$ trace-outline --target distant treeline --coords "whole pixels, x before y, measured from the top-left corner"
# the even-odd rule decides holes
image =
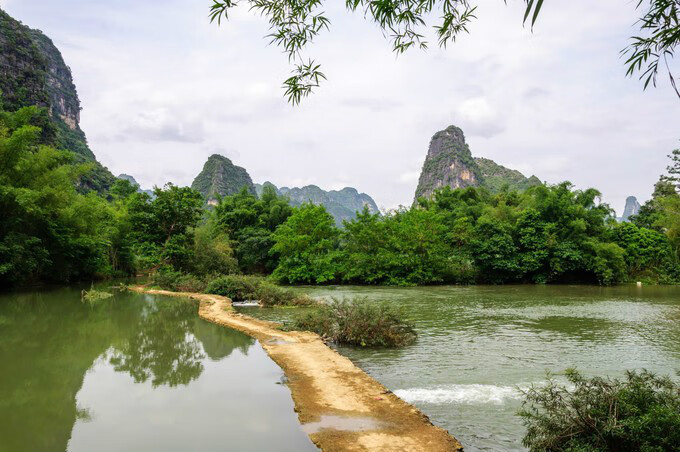
[[[199,276],[240,273],[269,275],[277,281],[290,284],[350,283],[354,284],[535,283],[574,282],[608,284],[636,280],[671,284],[680,280],[680,197],[678,187],[679,152],[674,152],[668,175],[658,182],[653,198],[630,223],[617,223],[610,207],[599,202],[600,193],[593,189],[576,190],[567,182],[553,186],[535,186],[524,192],[503,190],[494,195],[481,188],[442,189],[431,199],[420,199],[416,205],[379,216],[365,211],[339,229],[325,207],[308,204],[293,208],[269,186],[259,198],[245,190],[220,200],[215,208],[207,211],[202,196],[190,188],[171,185],[154,189],[155,198],[140,192],[126,180],[118,180],[107,193],[88,191],[78,182],[96,167],[80,163],[73,153],[53,147],[46,111],[33,106],[13,112],[0,112],[0,288],[40,282],[66,282],[147,272],[168,271]]]

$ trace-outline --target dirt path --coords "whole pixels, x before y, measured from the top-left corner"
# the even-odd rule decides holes
[[[462,451],[461,444],[446,431],[431,424],[428,418],[416,408],[400,399],[357,367],[349,360],[325,345],[318,335],[308,332],[286,332],[278,330],[275,323],[259,320],[234,312],[229,298],[213,295],[152,290],[137,285],[130,290],[153,294],[191,298],[199,301],[199,316],[208,321],[243,332],[259,340],[266,352],[284,370],[300,421],[313,442],[325,452],[346,451],[402,451],[415,452]]]

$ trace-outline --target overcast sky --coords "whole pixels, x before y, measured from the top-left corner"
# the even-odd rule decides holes
[[[580,188],[596,187],[619,213],[628,194],[646,200],[667,163],[666,155],[680,144],[680,102],[663,77],[658,88],[643,92],[641,82],[627,78],[619,52],[635,29],[637,0],[579,0],[546,2],[534,33],[522,27],[523,1],[479,1],[478,18],[465,36],[446,49],[418,50],[396,57],[378,29],[359,14],[346,13],[340,1],[326,1],[332,26],[307,53],[319,61],[329,80],[298,108],[287,104],[280,86],[290,70],[285,56],[277,48],[266,45],[267,22],[249,12],[245,2],[222,27],[208,23],[209,0],[0,0],[6,12],[52,38],[72,70],[82,103],[81,124],[98,159],[115,174],[130,173],[146,188],[166,182],[189,185],[209,155],[219,152],[247,169],[255,182],[269,180],[280,186],[315,184],[327,190],[351,186],[372,196],[383,209],[411,203],[431,135],[453,123],[463,128],[474,156],[483,156],[551,183],[570,180]]]

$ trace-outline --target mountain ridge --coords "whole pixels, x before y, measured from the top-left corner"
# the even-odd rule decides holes
[[[278,188],[269,181],[260,184],[254,184],[260,197],[264,186],[272,186],[279,195],[287,196],[291,205],[298,206],[306,202],[311,202],[317,205],[323,205],[334,218],[337,225],[341,226],[343,221],[350,221],[356,217],[357,212],[361,212],[365,205],[372,214],[379,214],[380,210],[372,197],[365,193],[359,192],[356,188],[350,187],[345,187],[340,190],[332,190],[326,191],[315,185],[309,185],[302,187],[284,187]]]

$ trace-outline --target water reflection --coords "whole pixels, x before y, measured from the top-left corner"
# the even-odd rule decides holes
[[[111,353],[109,361],[117,372],[128,372],[136,383],[142,383],[151,378],[152,386],[166,385],[170,386],[185,385],[198,378],[203,370],[202,360],[205,358],[199,341],[192,333],[196,307],[191,303],[185,303],[170,299],[158,299],[145,305],[141,317],[131,338]]]
[[[192,333],[200,342],[206,355],[213,361],[218,361],[228,357],[236,350],[247,356],[249,348],[255,343],[255,340],[243,334],[224,334],[224,328],[197,318],[194,318],[192,329]]]
[[[310,441],[299,428],[287,388],[274,384],[282,373],[252,339],[242,334],[215,326],[197,318],[195,304],[172,298],[150,298],[130,293],[116,293],[114,297],[91,304],[82,303],[78,289],[59,289],[43,293],[0,294],[0,452],[42,451],[123,450],[112,446],[122,437],[134,438],[138,443],[125,446],[125,450],[170,450],[177,447],[158,438],[161,418],[170,416],[174,419],[169,431],[162,433],[188,448],[186,440],[198,438],[201,423],[215,422],[214,429],[219,432],[234,424],[234,435],[256,434],[234,421],[259,407],[240,406],[240,413],[231,413],[224,401],[234,399],[234,392],[249,394],[226,383],[225,374],[244,375],[241,384],[247,381],[252,384],[251,391],[264,394],[272,400],[271,421],[265,427],[276,441],[289,443],[298,450],[309,450]],[[224,440],[208,436],[196,443],[200,450],[219,450]],[[187,424],[196,423],[194,430],[177,428],[176,423]],[[119,431],[127,418],[135,421],[127,424],[130,431]],[[256,344],[259,352],[251,359],[249,353]],[[191,422],[181,417],[186,413],[191,413]],[[231,366],[240,366],[238,373]]]

